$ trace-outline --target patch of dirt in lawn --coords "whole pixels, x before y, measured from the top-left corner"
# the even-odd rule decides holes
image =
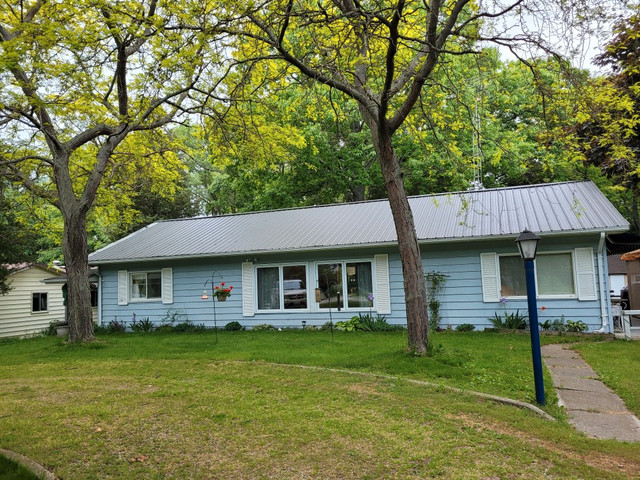
[[[560,448],[557,443],[546,441],[532,435],[528,432],[511,428],[507,425],[491,422],[481,421],[477,418],[472,417],[468,415],[454,415],[450,414],[445,417],[461,422],[466,426],[477,429],[479,431],[490,430],[500,434],[515,437],[533,446],[544,448],[572,460],[579,461],[592,467],[611,472],[620,472],[632,478],[637,478],[638,472],[640,472],[640,460],[636,461],[628,461],[630,459],[613,456],[609,453],[600,453],[593,451],[588,454],[581,454],[577,452]]]

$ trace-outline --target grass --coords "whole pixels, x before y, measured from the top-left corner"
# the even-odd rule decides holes
[[[20,465],[7,458],[0,453],[0,480],[38,480],[38,477]]]
[[[634,478],[640,470],[640,445],[587,439],[566,424],[558,407],[545,408],[560,420],[553,423],[525,410],[484,401],[470,395],[453,394],[442,388],[416,385],[400,379],[292,366],[305,365],[352,370],[425,380],[529,401],[533,398],[529,340],[526,335],[433,333],[434,354],[427,358],[413,357],[405,351],[406,337],[401,333],[367,334],[336,334],[333,343],[328,332],[288,331],[283,332],[220,332],[218,344],[211,332],[189,335],[111,335],[85,346],[61,344],[56,338],[43,338],[0,343],[0,446],[24,454],[54,470],[61,478],[103,479],[216,478],[321,478],[326,479],[349,478]],[[629,348],[627,343],[609,342],[580,345],[584,349]],[[547,380],[549,403],[556,403]]]
[[[640,373],[640,342],[636,341],[630,342],[618,341],[609,343],[586,343],[577,345],[576,348],[582,356],[598,373],[601,379],[621,396],[630,410],[632,410],[640,419]]]

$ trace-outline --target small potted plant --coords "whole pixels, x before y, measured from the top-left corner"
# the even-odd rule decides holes
[[[233,286],[231,285],[227,287],[224,281],[214,287],[214,294],[219,302],[224,302],[230,296]]]

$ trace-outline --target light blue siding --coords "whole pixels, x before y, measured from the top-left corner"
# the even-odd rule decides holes
[[[233,292],[226,302],[216,302],[217,326],[222,327],[230,321],[237,321],[248,327],[266,323],[282,328],[301,327],[303,319],[309,325],[321,325],[329,320],[329,310],[257,312],[252,316],[243,316],[242,299],[242,262],[251,261],[255,266],[291,263],[307,264],[311,284],[316,261],[374,260],[374,254],[388,254],[391,303],[391,314],[386,316],[389,323],[406,325],[406,315],[401,264],[397,248],[381,248],[337,249],[332,251],[296,252],[285,254],[264,254],[256,256],[233,256],[222,259],[206,259],[178,261],[164,261],[100,266],[102,281],[102,323],[114,320],[130,322],[134,314],[139,318],[148,317],[158,324],[172,312],[184,315],[193,323],[213,327],[213,302],[211,298],[211,276],[215,271],[214,283],[218,284],[221,280],[217,274],[222,275],[227,285],[233,285]],[[442,327],[471,323],[478,329],[492,326],[488,320],[495,313],[514,312],[518,309],[525,315],[527,310],[526,300],[513,300],[505,304],[498,302],[483,302],[480,257],[482,252],[518,253],[514,240],[464,241],[423,245],[422,252],[425,272],[436,271],[448,275],[441,299]],[[158,270],[162,268],[172,268],[173,282],[173,304],[163,304],[161,300],[118,305],[118,270],[137,271]],[[576,299],[539,299],[539,321],[558,318],[564,315],[566,320],[581,320],[589,325],[590,331],[601,327],[600,290],[598,286],[598,301],[580,301]],[[568,251],[578,247],[590,247],[597,253],[599,235],[592,234],[572,237],[543,238],[538,251]],[[359,311],[332,311],[333,322],[350,318]],[[201,300],[202,292],[205,287],[209,294],[209,300]],[[313,299],[313,289],[316,285],[309,286],[310,304]],[[598,263],[594,260],[597,280],[599,281]],[[365,314],[370,312],[366,307],[360,311]],[[608,315],[608,299],[604,298]]]
[[[506,303],[496,302],[483,302],[480,263],[480,254],[484,252],[494,252],[499,254],[517,253],[517,247],[513,241],[465,242],[465,246],[461,244],[436,245],[425,247],[422,252],[425,272],[434,271],[446,274],[447,278],[441,299],[442,328],[455,327],[463,323],[472,323],[479,329],[493,327],[488,318],[496,314],[513,313],[519,310],[521,314],[527,315],[527,303],[525,299],[510,300]],[[600,288],[597,288],[597,300],[581,301],[576,298],[538,298],[538,317],[540,322],[561,318],[563,314],[566,320],[580,320],[586,323],[591,331],[601,328]],[[539,252],[570,251],[578,247],[591,247],[596,255],[599,237],[595,235],[583,235],[569,244],[561,238],[543,238],[539,246]],[[600,279],[597,262],[594,255],[596,282]],[[608,314],[608,298],[605,298],[605,309]]]

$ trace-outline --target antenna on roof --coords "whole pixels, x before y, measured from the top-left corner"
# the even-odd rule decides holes
[[[481,133],[481,126],[479,110],[479,104],[482,100],[480,95],[482,84],[482,77],[476,77],[472,82],[475,86],[476,93],[475,98],[475,106],[472,123],[473,131],[473,142],[472,157],[474,173],[474,177],[469,190],[472,191],[483,190],[484,188],[482,181],[482,160],[481,141],[480,137]]]

